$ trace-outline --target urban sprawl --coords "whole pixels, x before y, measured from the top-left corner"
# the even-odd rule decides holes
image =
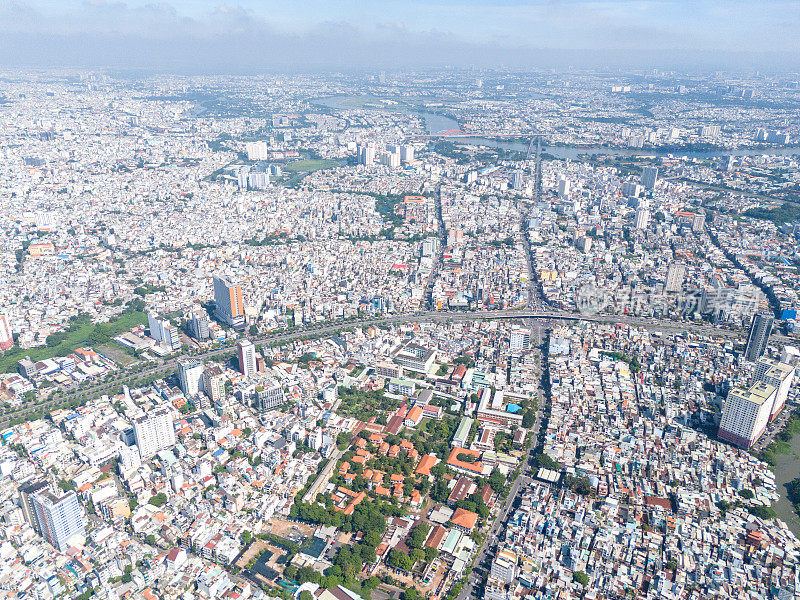
[[[127,77],[80,71],[3,73],[0,109],[0,593],[4,598],[106,600],[454,600],[800,598],[800,435],[797,405],[800,203],[800,91],[796,77],[584,72],[444,72],[228,77]]]

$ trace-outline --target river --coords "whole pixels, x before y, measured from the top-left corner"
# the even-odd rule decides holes
[[[684,156],[691,158],[711,158],[729,156],[752,156],[771,155],[790,156],[800,154],[800,148],[794,147],[763,149],[755,149],[749,148],[718,150],[689,150],[683,151],[677,150],[609,148],[605,147],[559,146],[543,146],[543,151],[557,159],[576,159],[583,155],[622,156],[665,156],[669,155]],[[511,151],[528,152],[528,143],[513,141],[504,141],[478,136],[448,136],[448,140],[502,149]],[[439,134],[459,128],[459,123],[453,119],[439,114],[431,113],[421,113],[426,122],[426,127],[429,134]]]
[[[795,512],[792,504],[788,499],[785,485],[800,475],[800,433],[792,437],[790,454],[781,454],[776,456],[776,465],[774,469],[775,477],[780,499],[772,506],[778,517],[785,522],[790,529],[796,536],[800,537],[800,519]]]
[[[729,156],[759,156],[763,155],[784,156],[800,155],[800,147],[788,147],[764,149],[742,148],[738,149],[706,150],[647,149],[568,146],[543,146],[543,151],[557,159],[570,159],[574,160],[586,155],[603,156],[685,156],[689,158],[705,159]],[[391,107],[377,108],[380,99],[369,96],[343,96],[316,98],[311,102],[336,110],[351,110],[355,108],[382,110],[391,110]],[[448,136],[448,140],[468,144],[479,145],[511,151],[527,152],[529,143],[516,141],[505,141],[478,136]],[[460,125],[456,120],[441,114],[423,111],[421,106],[418,113],[425,119],[427,134],[438,135],[456,129],[460,129]]]

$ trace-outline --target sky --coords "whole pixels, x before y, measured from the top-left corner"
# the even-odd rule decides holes
[[[797,70],[800,66],[800,2],[796,0],[399,0],[243,0],[225,3],[213,0],[128,1],[0,0],[0,66],[49,66],[102,67],[205,72],[334,69],[400,69],[451,66],[466,67],[546,68],[550,67],[663,68]]]

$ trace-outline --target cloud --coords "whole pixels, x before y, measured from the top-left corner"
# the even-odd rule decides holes
[[[573,66],[603,67],[724,68],[740,65],[792,69],[800,64],[797,36],[774,34],[786,28],[777,24],[797,21],[800,8],[780,2],[756,9],[738,0],[693,2],[696,12],[691,20],[686,18],[687,2],[664,0],[550,0],[529,2],[506,0],[410,0],[406,3],[314,0],[289,5],[277,1],[219,5],[189,2],[201,8],[188,12],[185,6],[162,3],[133,4],[95,0],[63,8],[0,0],[0,63],[7,66],[62,66],[115,67],[190,72],[244,72],[271,69],[418,68],[448,65],[521,68]]]

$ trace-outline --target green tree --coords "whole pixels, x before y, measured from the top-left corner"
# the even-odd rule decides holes
[[[328,589],[333,588],[342,584],[343,582],[341,577],[337,576],[328,576],[320,578],[319,584],[323,588]]]
[[[491,488],[497,493],[499,493],[505,488],[506,478],[497,468],[494,468],[491,473],[488,479],[488,483]]]
[[[162,507],[167,501],[167,496],[162,492],[151,497],[148,502],[152,505],[158,507]]]
[[[767,520],[775,518],[776,514],[774,510],[770,507],[759,505],[749,506],[747,508],[748,512],[753,515],[764,520]]]
[[[58,483],[58,487],[64,491],[70,491],[75,490],[75,486],[73,482],[72,481],[64,480],[60,480]]]
[[[407,544],[410,548],[417,549],[422,548],[423,545],[430,531],[430,526],[426,521],[421,521],[417,526],[413,528],[407,539]]]
[[[320,573],[311,567],[307,566],[302,566],[297,571],[296,578],[299,583],[311,582],[319,584],[321,578]]]
[[[446,502],[449,496],[450,492],[447,481],[443,478],[438,478],[435,483],[431,491],[431,497],[437,502],[443,503]]]
[[[374,590],[380,585],[381,581],[376,576],[371,576],[362,582],[362,588],[369,590]]]
[[[573,581],[577,582],[584,587],[588,586],[589,582],[589,578],[588,574],[583,571],[578,571],[573,574]]]
[[[394,549],[390,551],[387,563],[390,566],[405,571],[411,571],[413,564],[409,555],[397,549]]]
[[[562,469],[562,465],[557,461],[553,459],[548,455],[544,453],[538,453],[535,457],[536,462],[538,467],[559,471]]]
[[[424,598],[415,587],[408,587],[403,590],[401,596],[401,600],[421,600]]]
[[[585,496],[589,496],[592,491],[591,481],[586,477],[577,477],[574,481],[570,487],[575,493]]]
[[[375,547],[380,543],[381,539],[381,534],[375,530],[371,530],[364,533],[362,540],[362,542],[370,546]]]
[[[535,412],[532,410],[527,410],[523,415],[522,423],[522,427],[526,429],[530,429],[534,425],[535,421]]]
[[[369,546],[362,546],[360,554],[362,562],[365,563],[376,563],[377,557],[375,547]]]
[[[409,556],[413,564],[415,565],[421,561],[425,561],[425,553],[422,549],[416,548],[410,552]]]
[[[669,570],[675,571],[677,568],[677,561],[673,559],[669,561],[668,561],[665,567]]]

